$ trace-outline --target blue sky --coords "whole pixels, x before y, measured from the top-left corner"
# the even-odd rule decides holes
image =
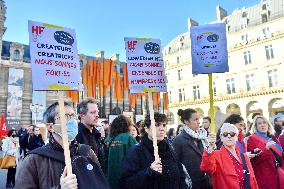
[[[116,53],[120,54],[120,60],[125,60],[124,41],[124,37],[147,37],[160,38],[163,46],[170,42],[175,36],[188,31],[187,22],[189,16],[200,23],[198,24],[205,24],[210,22],[216,20],[216,5],[220,5],[231,14],[234,9],[251,6],[260,2],[260,0],[164,0],[6,0],[7,12],[5,25],[7,29],[4,35],[4,40],[28,44],[28,20],[33,20],[72,28],[76,30],[78,48],[79,52],[93,57],[97,51],[104,50],[107,58]]]

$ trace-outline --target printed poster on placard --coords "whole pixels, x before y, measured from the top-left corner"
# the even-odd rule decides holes
[[[67,28],[33,21],[29,21],[29,36],[30,51],[32,71],[32,76],[33,90],[80,90],[81,86],[80,67],[77,49],[76,35],[74,30]]]
[[[124,38],[125,42],[127,63],[128,74],[130,90],[130,93],[156,92],[166,92],[167,90],[166,84],[167,82],[164,69],[164,65],[162,53],[161,42],[159,39],[143,38]]]
[[[226,33],[226,24],[219,23],[217,24],[212,24],[201,26],[194,26],[190,28],[191,47],[192,63],[192,73],[195,74],[223,73],[229,71],[228,60],[227,42]]]
[[[24,79],[24,70],[22,69],[9,68],[8,88],[7,105],[7,110],[6,123],[9,129],[10,129],[14,127],[19,130],[21,124],[22,104],[23,91]]]

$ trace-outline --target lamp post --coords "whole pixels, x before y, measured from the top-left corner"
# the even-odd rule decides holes
[[[37,119],[38,113],[42,111],[43,109],[43,105],[41,104],[35,103],[37,104],[30,104],[30,111],[31,109],[32,113],[35,113],[35,119],[34,117],[35,121],[35,126],[37,123]]]

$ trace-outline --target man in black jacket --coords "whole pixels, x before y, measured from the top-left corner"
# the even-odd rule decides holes
[[[90,98],[87,99],[82,101],[77,105],[77,113],[79,114],[79,118],[80,122],[78,126],[78,134],[76,138],[77,142],[91,146],[92,149],[98,157],[99,161],[102,167],[104,164],[104,152],[100,146],[101,145],[100,140],[101,136],[100,132],[96,129],[97,123],[98,125],[99,113],[98,104],[94,99]]]

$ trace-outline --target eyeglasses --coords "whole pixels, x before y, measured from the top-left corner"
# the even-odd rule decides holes
[[[231,131],[232,132],[226,132],[222,133],[222,136],[227,137],[229,135],[232,137],[236,136],[236,133]]]
[[[65,114],[65,118],[67,121],[73,118],[76,119],[77,119],[77,114],[73,113],[74,114]],[[60,119],[59,114],[58,115],[57,113],[58,117],[56,117],[56,120]]]

